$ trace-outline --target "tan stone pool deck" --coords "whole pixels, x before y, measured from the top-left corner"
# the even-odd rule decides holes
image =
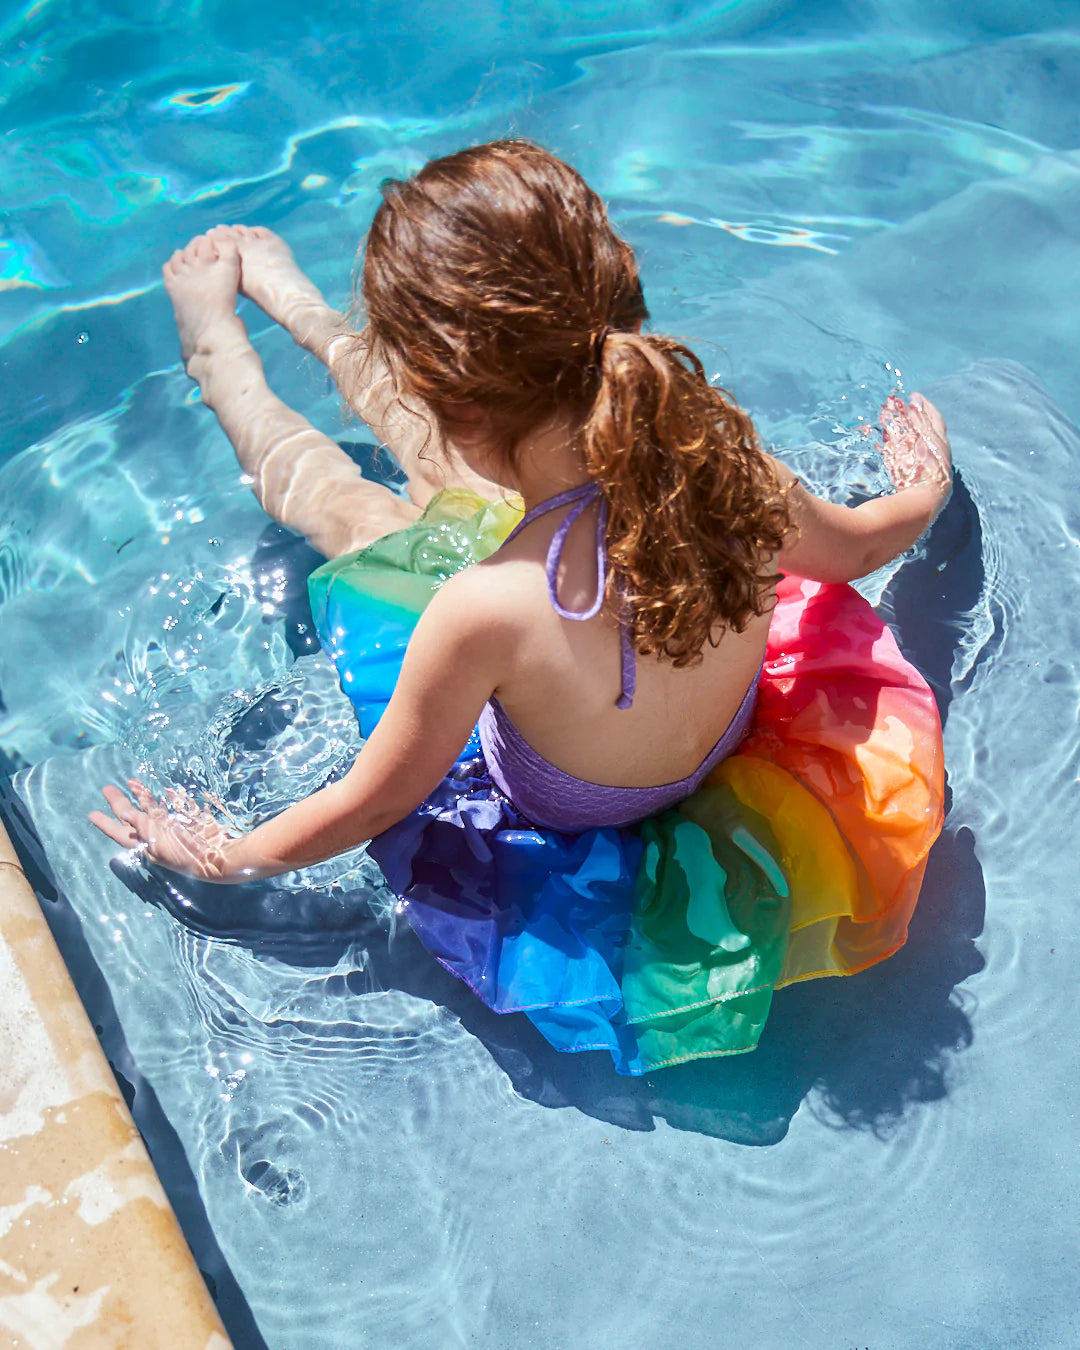
[[[229,1341],[13,847],[0,824],[0,1350],[228,1350]]]

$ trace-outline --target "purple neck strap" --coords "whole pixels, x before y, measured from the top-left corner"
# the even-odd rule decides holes
[[[607,563],[605,543],[608,509],[598,484],[591,482],[555,495],[528,510],[507,541],[533,520],[563,506],[571,506],[554,533],[546,558],[546,575],[549,598],[556,613],[565,620],[584,621],[595,617],[601,610],[605,596],[607,577]],[[597,590],[593,603],[583,610],[569,610],[562,605],[558,596],[558,573],[567,537],[574,523],[592,503],[599,501],[596,532]],[[620,632],[622,688],[615,705],[622,710],[632,706],[636,685],[636,663],[625,615],[620,615]]]

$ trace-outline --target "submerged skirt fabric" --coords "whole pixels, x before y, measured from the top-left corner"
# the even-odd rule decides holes
[[[422,805],[368,846],[423,944],[497,1012],[523,1012],[560,1051],[608,1050],[620,1073],[638,1074],[691,1059],[749,1051],[757,1045],[775,990],[795,981],[857,972],[887,957],[903,944],[931,845],[943,823],[943,763],[940,721],[932,693],[870,606],[849,586],[786,579],[779,588],[751,733],[695,793],[673,809],[627,828],[594,828],[573,835],[533,826],[491,782],[474,735],[444,782]],[[455,490],[438,495],[418,523],[318,569],[308,583],[318,632],[367,735],[389,700],[415,620],[442,580],[494,552],[521,515],[514,507]]]

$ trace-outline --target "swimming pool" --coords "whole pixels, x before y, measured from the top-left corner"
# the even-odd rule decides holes
[[[5,407],[0,415],[0,736],[8,823],[39,836],[44,900],[113,1060],[135,1089],[135,1110],[237,1345],[338,1346],[1074,1346],[1079,1336],[1074,1302],[1077,1106],[1070,1005],[1075,937],[1063,929],[1076,888],[1067,847],[1077,828],[1078,393],[1071,366],[1080,324],[1080,37],[1073,5],[983,9],[761,4],[618,4],[369,8],[167,4],[148,22],[132,4],[30,5],[6,22],[2,159]],[[297,602],[308,555],[262,518],[212,418],[191,398],[156,269],[177,243],[220,219],[260,221],[281,230],[330,297],[339,300],[380,179],[457,145],[510,131],[536,136],[583,169],[639,252],[656,325],[686,335],[802,473],[840,495],[877,482],[859,427],[891,386],[926,388],[948,416],[962,483],[929,543],[900,569],[869,584],[942,698],[952,803],[907,948],[865,976],[785,991],[757,1054],[619,1081],[598,1057],[556,1058],[520,1020],[489,1016],[416,948],[367,917],[378,883],[361,857],[328,866],[299,891],[137,896],[83,820],[99,784],[145,760],[157,774],[212,784],[241,819],[272,810],[346,761],[356,733]],[[256,337],[275,389],[329,431],[340,424],[324,380],[274,331]]]

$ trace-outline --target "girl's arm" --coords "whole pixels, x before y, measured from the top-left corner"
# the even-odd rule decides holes
[[[846,582],[869,574],[911,546],[929,527],[946,502],[951,488],[951,453],[944,421],[932,403],[915,393],[908,408],[895,394],[885,405],[882,418],[884,433],[882,454],[897,491],[850,508],[822,500],[806,490],[792,472],[778,461],[773,461],[782,485],[788,486],[793,530],[773,564],[783,573],[829,582]]]
[[[411,640],[391,702],[347,775],[243,835],[230,838],[209,813],[178,797],[172,798],[173,812],[155,800],[141,783],[130,783],[137,805],[114,786],[103,790],[114,816],[95,811],[89,819],[119,845],[142,850],[152,862],[211,882],[236,882],[269,877],[317,862],[352,848],[397,823],[433,791],[467,741],[483,705],[498,683],[510,632],[479,569],[469,569],[444,585],[423,613]]]

